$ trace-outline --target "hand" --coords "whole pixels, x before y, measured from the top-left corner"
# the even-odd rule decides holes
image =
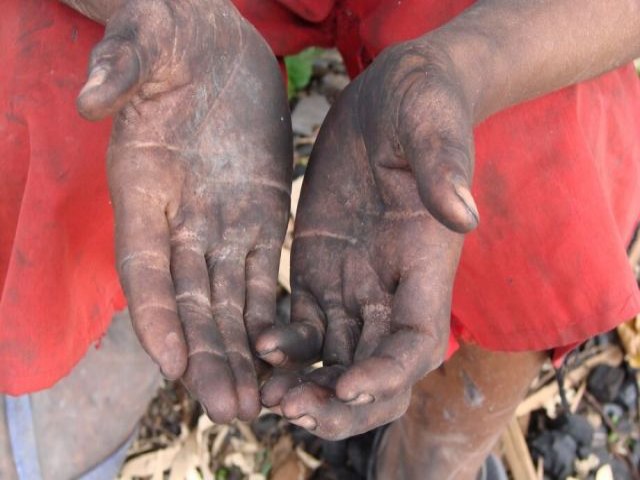
[[[280,252],[288,217],[291,165],[290,119],[284,86],[275,58],[257,32],[243,19],[228,0],[141,0],[125,2],[109,20],[104,40],[96,46],[91,58],[89,79],[78,97],[78,108],[86,118],[97,119],[116,113],[108,155],[108,176],[115,215],[118,268],[137,336],[168,379],[182,378],[188,389],[200,400],[210,417],[217,422],[228,422],[237,416],[247,421],[259,413],[258,385],[250,346],[262,329],[273,324],[275,315],[276,283]]]
[[[336,439],[366,431],[398,417],[406,410],[412,385],[442,363],[448,343],[452,287],[465,232],[477,226],[478,214],[469,189],[472,173],[473,144],[471,111],[448,55],[415,42],[388,49],[341,95],[321,129],[306,176],[299,207],[292,254],[292,323],[264,333],[257,342],[257,352],[272,365],[297,367],[322,358],[325,367],[302,378],[277,377],[263,387],[263,402],[268,406],[278,405],[284,416],[326,438]]]

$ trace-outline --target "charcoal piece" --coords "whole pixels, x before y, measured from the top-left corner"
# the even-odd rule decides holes
[[[592,444],[593,449],[598,449],[606,447],[607,443],[608,436],[608,432],[606,426],[602,425],[596,429],[595,428]]]
[[[328,464],[335,467],[345,465],[347,462],[347,440],[340,441],[322,441],[322,457]]]
[[[254,421],[252,422],[251,427],[259,441],[269,444],[275,441],[275,440],[281,433],[279,426],[281,419],[278,415],[272,414],[268,414],[259,417]]]
[[[593,447],[589,446],[579,446],[578,449],[577,453],[578,458],[583,459],[585,459],[589,457],[593,451]]]
[[[619,405],[615,403],[605,403],[602,407],[603,413],[610,419],[612,423],[616,424],[624,417],[625,413],[623,408]]]
[[[638,471],[640,471],[640,440],[636,440],[633,445],[633,446],[630,450],[629,457],[632,463],[637,470]]]
[[[618,336],[615,330],[610,331],[599,335],[594,338],[596,344],[600,346],[615,345],[619,345],[620,343]]]
[[[609,465],[610,466],[615,480],[633,480],[633,477],[628,465],[622,460],[614,456],[608,451],[605,449],[598,449],[593,452],[600,460],[599,468],[605,465]]]
[[[635,380],[632,376],[627,376],[616,397],[615,402],[623,407],[634,416],[636,414],[638,406],[638,389]]]
[[[574,462],[577,456],[577,442],[569,435],[565,433],[557,431],[546,431],[541,434],[532,441],[530,445],[532,456],[535,463],[541,456],[544,460],[544,472],[552,478],[565,478],[573,473],[573,468]]]
[[[552,429],[568,434],[574,439],[579,447],[584,446],[591,446],[595,429],[593,427],[586,418],[580,415],[567,414],[559,417],[554,421],[551,424]]]
[[[587,390],[599,401],[603,403],[612,402],[616,397],[625,379],[625,371],[621,368],[614,367],[607,365],[597,365],[590,373],[587,380]]]
[[[359,475],[366,478],[369,460],[372,455],[377,455],[378,452],[372,452],[374,436],[374,432],[367,432],[367,433],[353,437],[349,441],[347,448],[349,464],[354,471]]]
[[[313,148],[313,144],[309,143],[305,143],[298,145],[296,148],[296,153],[303,157],[309,157]]]
[[[313,473],[310,480],[339,480],[339,478],[332,468],[323,465]]]
[[[616,480],[633,480],[632,472],[631,472],[627,463],[620,459],[615,456],[610,463],[611,467],[612,467],[613,477]]]

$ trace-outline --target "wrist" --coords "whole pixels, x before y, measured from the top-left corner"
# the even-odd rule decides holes
[[[500,92],[502,88],[499,81],[500,77],[501,63],[497,46],[493,40],[488,36],[478,32],[470,32],[463,29],[444,26],[420,38],[415,42],[431,51],[437,51],[449,61],[452,75],[456,80],[469,107],[474,124],[479,123],[498,109]]]

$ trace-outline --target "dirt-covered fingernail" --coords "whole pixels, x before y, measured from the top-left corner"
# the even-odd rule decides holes
[[[284,362],[286,358],[283,352],[277,348],[273,348],[275,349],[259,351],[257,352],[260,357],[261,358],[266,361],[272,365],[276,366],[280,365]]]
[[[307,430],[314,431],[317,427],[317,422],[314,418],[309,415],[302,415],[304,416],[289,420],[293,423]]]
[[[460,198],[467,208],[469,212],[473,217],[476,224],[479,223],[479,215],[477,206],[475,202],[471,193],[467,187],[461,184],[454,184],[454,188],[456,195]]]
[[[89,77],[86,83],[82,89],[79,95],[83,94],[89,90],[99,86],[105,82],[107,75],[107,70],[103,67],[95,67],[90,73]]]
[[[375,398],[373,395],[366,393],[361,393],[351,400],[344,402],[348,405],[353,406],[357,406],[370,404],[374,402]]]

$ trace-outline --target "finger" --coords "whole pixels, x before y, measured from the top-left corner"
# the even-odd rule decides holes
[[[419,107],[405,113],[402,126],[404,132],[401,138],[402,148],[415,175],[421,200],[432,215],[443,224],[452,230],[461,233],[465,233],[477,227],[479,220],[478,210],[470,190],[471,175],[473,167],[472,161],[473,151],[471,130],[465,134],[443,131],[433,133],[433,122],[425,122],[421,116]]]
[[[360,324],[358,320],[348,315],[344,308],[340,306],[334,306],[324,309],[327,320],[327,324],[322,357],[325,366],[338,365],[349,365],[352,363],[361,330]]]
[[[170,245],[167,221],[161,208],[139,211],[139,206],[144,204],[144,198],[138,198],[135,193],[130,193],[125,197],[116,194],[113,199],[116,223],[116,250],[119,274],[128,303],[134,329],[144,349],[159,366],[164,376],[173,380],[181,377],[187,367],[187,347],[181,323],[178,316],[174,290],[170,270]]]
[[[325,323],[324,316],[315,299],[310,293],[300,290],[295,290],[292,295],[292,315],[290,325],[276,326],[260,335],[256,344],[256,350],[260,357],[274,366],[291,367],[311,363],[319,358],[322,348],[325,330]]]
[[[115,113],[122,109],[135,93],[142,81],[140,56],[136,51],[137,45],[121,36],[113,35],[104,39],[94,49],[92,53],[88,80],[78,95],[77,106],[79,113],[88,120],[98,120]]]
[[[232,372],[227,362],[224,358],[204,352],[199,352],[190,355],[188,368],[182,380],[188,391],[195,397],[199,399],[203,408],[208,416],[213,422],[223,424],[229,423],[236,418],[238,409],[238,402],[236,395]]]
[[[219,423],[228,423],[236,417],[238,408],[234,378],[225,353],[223,337],[213,319],[210,298],[209,278],[204,255],[199,247],[192,245],[175,245],[172,254],[172,274],[175,287],[178,310],[183,323],[189,348],[189,363],[183,380],[186,387],[201,403],[213,421]]]
[[[362,330],[354,358],[356,362],[369,358],[380,344],[384,338],[388,337],[391,332],[391,307],[383,303],[372,303],[364,303],[361,309],[361,314],[363,321],[363,325]]]
[[[283,398],[289,390],[302,383],[303,379],[301,374],[297,372],[285,371],[281,370],[274,373],[272,377],[261,387],[261,401],[264,406],[271,409],[278,406]]]
[[[245,255],[238,255],[219,259],[209,267],[212,291],[212,301],[213,315],[222,335],[227,355],[235,381],[239,405],[238,416],[241,420],[250,420],[258,415],[260,408],[259,393],[256,373],[249,345],[244,322],[245,288]]]
[[[349,311],[358,312],[363,322],[354,357],[355,361],[369,358],[385,336],[389,335],[391,323],[391,295],[383,289],[378,275],[369,262],[367,258],[363,256],[357,257],[353,255],[346,258],[343,269],[343,277],[346,285],[348,285],[345,304],[349,306]]]
[[[275,324],[277,292],[277,280],[280,256],[280,249],[274,247],[256,249],[247,256],[246,263],[246,294],[244,320],[251,345],[255,346],[258,336],[263,332]]]
[[[279,404],[284,396],[293,388],[304,383],[310,382],[325,388],[335,390],[335,386],[338,379],[345,370],[343,366],[324,367],[307,372],[297,371],[277,370],[273,375],[263,386],[261,390],[262,402],[265,407],[272,409]]]
[[[285,395],[280,404],[283,416],[293,423],[309,430],[316,435],[329,440],[339,440],[362,433],[399,418],[408,408],[410,397],[410,390],[401,392],[393,398],[388,400],[365,405],[354,406],[348,405],[335,398],[335,391],[331,388],[322,386],[314,382],[307,382],[293,388]]]
[[[336,387],[337,397],[346,402],[364,403],[392,398],[401,391],[408,389],[427,373],[442,363],[447,348],[450,320],[450,285],[428,267],[421,269],[414,269],[402,278],[393,300],[391,330],[393,334],[383,338],[371,356],[354,364],[339,380]]]

